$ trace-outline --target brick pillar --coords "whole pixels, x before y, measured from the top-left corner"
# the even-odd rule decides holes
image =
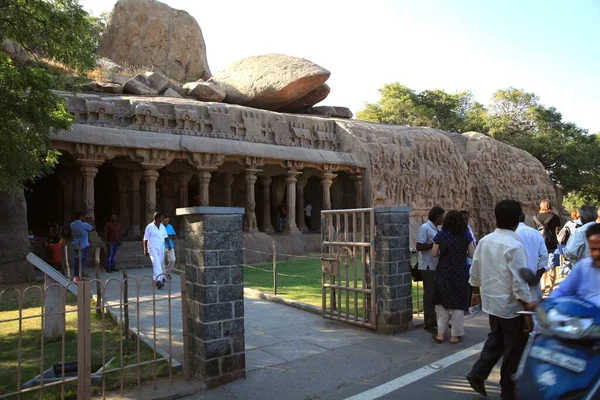
[[[243,292],[243,208],[210,207],[177,208],[177,215],[184,217],[186,233],[186,295],[188,306],[187,324],[188,328],[187,344],[191,374],[204,380],[210,389],[245,377],[244,301]]]
[[[377,299],[379,310],[378,321],[378,331],[382,333],[396,333],[408,330],[412,325],[412,288],[409,241],[409,218],[410,208],[375,208],[375,274],[377,278]]]

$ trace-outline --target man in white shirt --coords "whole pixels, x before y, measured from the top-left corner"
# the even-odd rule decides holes
[[[437,333],[435,307],[433,303],[433,297],[435,282],[435,272],[439,259],[438,257],[433,257],[431,251],[433,244],[433,240],[439,231],[437,227],[442,224],[444,218],[445,210],[441,207],[435,206],[429,212],[428,217],[428,221],[419,228],[417,239],[416,248],[418,252],[418,268],[421,272],[423,283],[424,292],[423,297],[424,321],[424,329],[432,333]]]
[[[164,257],[165,244],[170,251],[172,248],[165,226],[162,224],[163,214],[158,212],[154,214],[154,222],[148,224],[145,230],[143,241],[144,245],[144,254],[151,259],[153,268],[153,278],[158,289],[162,289],[164,285],[165,277],[162,270],[162,265]]]
[[[490,333],[478,360],[466,378],[475,391],[486,396],[485,381],[498,361],[502,358],[500,387],[502,399],[516,399],[515,387],[511,377],[516,371],[533,324],[531,317],[517,314],[524,309],[533,310],[536,304],[532,302],[529,286],[519,274],[519,270],[527,267],[527,259],[524,247],[515,231],[519,223],[519,217],[522,211],[520,203],[513,200],[505,200],[498,203],[495,208],[497,230],[481,239],[475,252],[470,273],[470,283],[473,288],[474,303],[480,296],[483,311],[489,314]]]
[[[539,281],[544,273],[549,269],[548,260],[548,251],[544,239],[537,229],[531,228],[525,224],[525,214],[521,213],[519,220],[519,225],[516,230],[516,234],[520,237],[521,241],[524,246],[527,259],[527,266],[535,276],[536,275]],[[541,299],[542,292],[539,285],[530,288],[532,299]]]
[[[305,224],[308,230],[312,230],[312,208],[313,208],[312,204],[310,200],[309,199],[306,203],[304,210]]]
[[[597,213],[597,208],[593,206],[584,206],[579,209],[579,213],[582,226],[575,230],[575,231],[570,237],[567,243],[564,253],[567,260],[573,264],[585,258],[590,257],[590,252],[587,244],[586,233],[587,229],[596,223]]]

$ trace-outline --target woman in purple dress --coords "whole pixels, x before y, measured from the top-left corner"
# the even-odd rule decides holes
[[[442,229],[434,239],[432,251],[433,256],[439,256],[439,262],[436,270],[434,294],[434,302],[437,318],[438,333],[433,338],[438,343],[444,342],[449,321],[451,323],[451,337],[450,342],[454,344],[462,341],[464,334],[464,314],[470,304],[469,269],[467,263],[467,256],[473,258],[474,248],[473,238],[467,227],[465,219],[459,211],[451,210],[446,215],[443,222]]]

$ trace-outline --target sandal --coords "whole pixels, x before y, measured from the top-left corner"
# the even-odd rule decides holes
[[[443,342],[446,340],[442,339],[438,339],[437,337],[437,334],[434,334],[432,337],[435,342],[439,344],[445,343]]]
[[[463,341],[464,339],[464,337],[463,336],[459,336],[458,335],[457,340],[453,341],[455,340],[450,339],[450,343],[453,344],[457,344]]]

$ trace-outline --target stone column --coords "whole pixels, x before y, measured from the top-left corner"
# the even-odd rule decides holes
[[[145,223],[150,223],[154,218],[154,214],[156,211],[156,183],[158,179],[160,174],[156,169],[151,169],[149,168],[144,170],[143,175],[144,180],[146,187],[146,196],[145,219]]]
[[[180,191],[180,207],[188,207],[188,202],[189,196],[188,185],[191,179],[191,174],[184,173],[179,175]]]
[[[211,176],[211,172],[206,170],[199,170],[198,174],[199,190],[200,202],[200,206],[209,206],[209,188]]]
[[[230,173],[226,173],[225,184],[225,204],[230,207],[233,206],[232,186],[234,182],[234,175]]]
[[[257,223],[256,213],[255,188],[255,184],[257,179],[256,174],[257,170],[246,170],[246,191],[247,197],[246,216],[246,220],[245,229],[249,232],[258,232]]]
[[[356,195],[356,208],[361,208],[363,207],[362,202],[363,204],[363,178],[361,174],[352,176],[352,180],[354,184]]]
[[[378,301],[384,302],[377,317],[377,330],[382,333],[389,333],[393,334],[411,329],[412,323],[412,294],[411,257],[409,245],[409,218],[410,208],[376,208],[375,213],[375,259],[374,266],[377,279],[376,288]]]
[[[122,169],[117,172],[117,179],[119,191],[119,214],[118,216],[121,224],[122,232],[128,232],[130,225],[130,184],[130,178],[127,169]]]
[[[44,338],[52,338],[59,337],[65,332],[65,326],[64,319],[66,290],[57,282],[48,275],[44,275],[44,285],[46,290],[44,300]]]
[[[142,171],[136,169],[130,171],[131,187],[130,205],[131,209],[131,223],[127,234],[129,238],[130,237],[139,237],[141,233],[141,215],[140,192],[140,181],[142,177]]]
[[[101,164],[83,161],[80,169],[83,176],[83,202],[85,215],[92,218],[95,224],[95,214],[94,210],[95,202],[95,196],[94,179],[98,172],[97,166]]]
[[[74,213],[78,210],[74,210],[73,203],[74,195],[73,186],[74,180],[72,175],[66,173],[59,176],[60,183],[63,188],[63,197],[64,201],[63,206],[63,225],[68,226],[74,219]]]
[[[184,339],[184,362],[193,375],[202,379],[210,389],[245,377],[244,299],[243,292],[243,208],[211,207],[194,207],[177,210],[177,216],[184,216],[186,237],[185,294],[188,306],[187,318],[183,321],[187,326],[188,335]]]
[[[76,212],[83,212],[84,208],[83,201],[83,181],[80,168],[76,168],[74,175],[74,203]]]
[[[296,187],[297,177],[300,173],[296,171],[288,171],[286,180],[287,184],[287,208],[288,212],[285,230],[290,232],[295,233],[299,232],[296,222]]]
[[[297,186],[297,209],[298,227],[301,232],[307,232],[308,230],[305,220],[304,203],[304,189],[307,183],[307,179],[301,177],[298,179]]]
[[[262,176],[263,192],[263,196],[264,208],[263,212],[264,226],[264,233],[272,233],[274,232],[271,219],[271,193],[270,188],[272,180],[270,176]]]
[[[332,210],[331,195],[331,187],[334,179],[337,175],[329,172],[323,173],[323,178],[321,181],[323,192],[323,210]]]

